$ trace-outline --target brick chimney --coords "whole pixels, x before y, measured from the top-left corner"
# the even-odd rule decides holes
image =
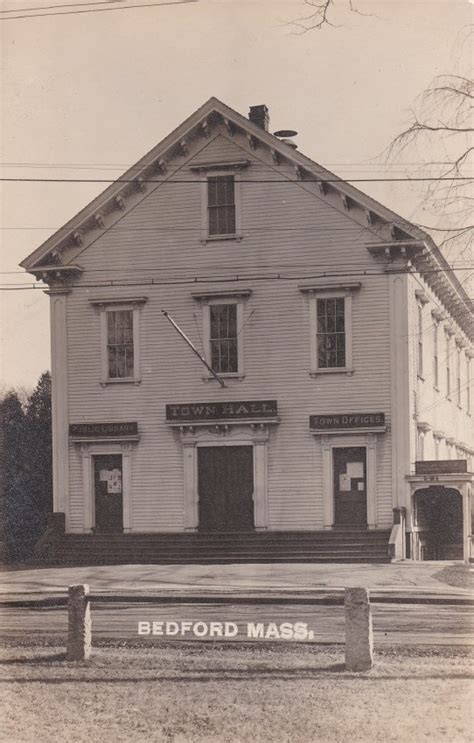
[[[269,129],[269,112],[267,106],[264,104],[260,104],[262,105],[251,106],[249,110],[249,115],[248,117],[250,121],[266,131],[270,130]]]

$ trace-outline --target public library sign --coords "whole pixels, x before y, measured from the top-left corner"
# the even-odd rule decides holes
[[[95,437],[100,438],[104,438],[122,436],[138,436],[138,430],[137,422],[102,422],[98,423],[82,423],[69,425],[69,435],[73,438]]]
[[[180,404],[166,404],[166,423],[187,423],[209,421],[268,419],[274,419],[278,413],[276,400],[254,401],[216,402],[204,402]]]

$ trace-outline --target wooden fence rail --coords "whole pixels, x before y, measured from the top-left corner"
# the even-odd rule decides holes
[[[344,605],[345,621],[345,660],[346,670],[360,672],[369,670],[373,664],[373,635],[372,616],[368,590],[364,588],[345,588],[343,597],[327,597],[323,600],[316,601],[307,597],[298,597],[305,600],[304,603],[331,605]],[[87,661],[91,656],[92,634],[91,598],[88,584],[71,585],[68,590],[68,624],[67,659],[74,661]],[[263,603],[261,598],[268,599],[264,603],[277,602],[273,597],[251,597],[252,603]],[[232,603],[237,603],[236,598],[242,599],[238,603],[249,603],[249,597],[228,597]],[[156,602],[160,596],[147,597]],[[195,597],[196,601],[202,602],[203,597]],[[121,600],[126,601],[129,597],[121,596]],[[175,603],[179,602],[179,597],[175,597]],[[295,603],[294,595],[290,600]],[[184,602],[185,598],[181,597],[180,601]],[[167,603],[170,597],[166,597]]]

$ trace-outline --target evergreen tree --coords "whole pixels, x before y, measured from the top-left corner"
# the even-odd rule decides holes
[[[51,378],[48,371],[41,376],[35,389],[29,397],[24,410],[16,392],[9,392],[0,404],[0,409],[2,420],[2,454],[4,473],[4,518],[7,558],[12,562],[20,562],[32,557],[35,544],[44,530],[46,523],[46,514],[52,510],[52,453],[51,430]]]

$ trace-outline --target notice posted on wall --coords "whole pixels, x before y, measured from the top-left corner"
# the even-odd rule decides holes
[[[121,494],[122,490],[122,474],[120,469],[115,468],[111,470],[107,469],[100,470],[99,475],[99,481],[107,483],[107,494]]]

